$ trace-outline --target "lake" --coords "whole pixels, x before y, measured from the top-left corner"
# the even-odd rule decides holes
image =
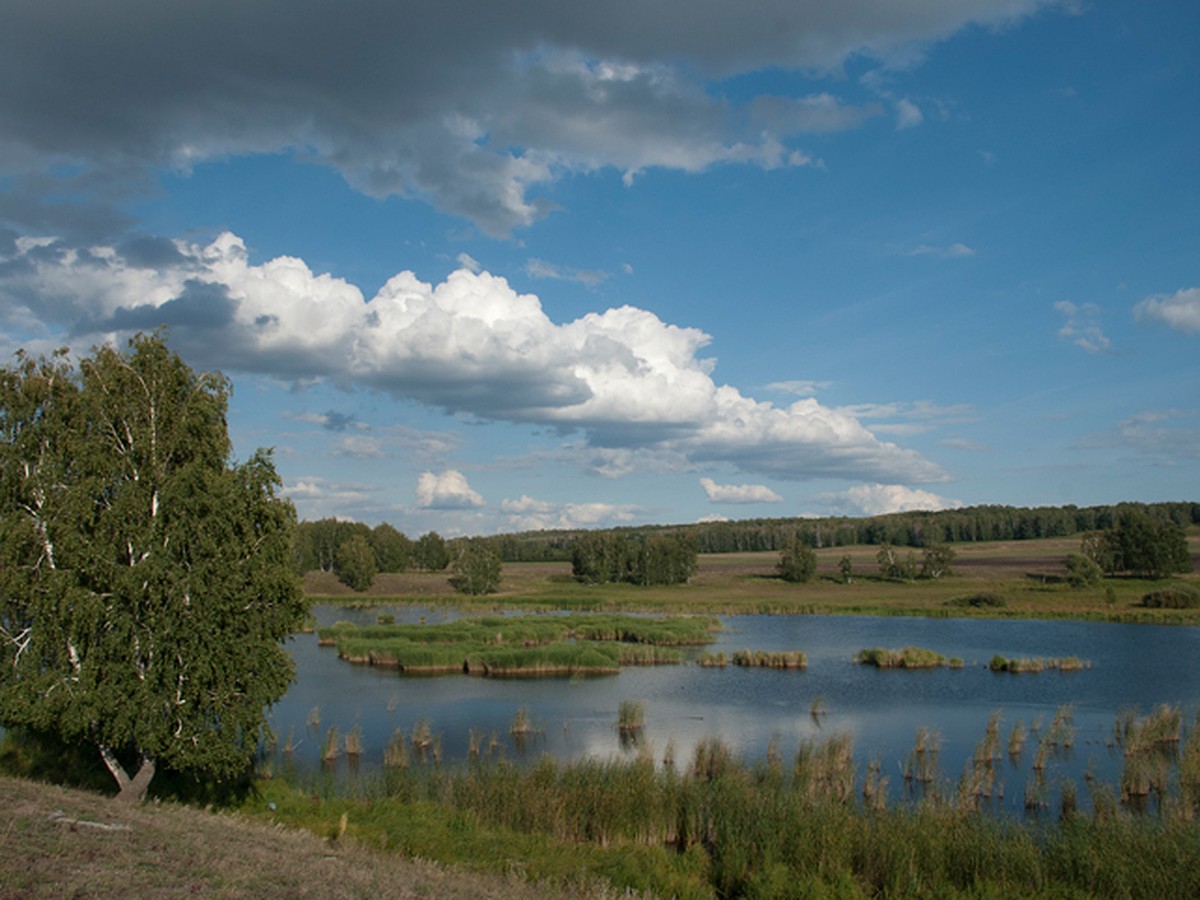
[[[717,736],[747,761],[766,756],[773,739],[785,761],[792,759],[802,741],[849,733],[861,769],[877,760],[894,793],[902,790],[902,767],[922,726],[940,735],[939,769],[944,780],[956,782],[984,735],[989,715],[1000,712],[1002,752],[1016,721],[1033,731],[1019,760],[1004,757],[996,767],[1005,794],[990,801],[1000,809],[1023,809],[1025,784],[1038,741],[1061,706],[1072,705],[1075,745],[1051,756],[1045,775],[1052,786],[1067,778],[1080,782],[1086,770],[1115,786],[1122,758],[1110,742],[1118,711],[1133,707],[1144,713],[1163,703],[1179,706],[1190,729],[1200,702],[1200,628],[1052,621],[830,616],[746,616],[721,617],[725,629],[707,651],[802,650],[808,657],[807,671],[701,667],[695,664],[623,669],[620,674],[590,678],[492,679],[460,675],[415,677],[340,661],[333,647],[318,647],[316,635],[299,635],[288,645],[297,663],[298,680],[271,712],[271,723],[281,747],[291,734],[295,764],[317,768],[327,728],[361,729],[364,749],[357,771],[380,767],[386,745],[397,728],[410,734],[418,721],[428,721],[447,761],[467,758],[473,729],[507,759],[535,758],[545,752],[563,760],[589,755],[605,757],[640,752],[622,740],[615,725],[622,700],[644,703],[645,725],[641,740],[660,760],[670,746],[678,763],[688,762],[698,741]],[[880,670],[852,662],[861,648],[921,646],[964,661],[963,669]],[[361,609],[314,606],[319,626],[343,620],[369,624],[382,612],[394,613],[397,622],[446,621],[459,615],[451,610],[404,606]],[[1092,664],[1081,672],[991,673],[986,665],[995,653],[1010,657],[1078,657]],[[539,731],[522,741],[509,734],[515,713],[525,706]],[[828,712],[815,719],[810,712],[817,697]],[[319,713],[319,727],[308,726],[314,709]],[[344,755],[333,767],[349,772]]]

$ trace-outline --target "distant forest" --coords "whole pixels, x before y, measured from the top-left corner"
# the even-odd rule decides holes
[[[1169,502],[1148,504],[1134,503],[1087,507],[1072,506],[1024,508],[1004,506],[981,506],[939,511],[914,511],[862,518],[842,517],[753,519],[678,525],[651,525],[607,530],[637,538],[667,535],[684,537],[693,542],[700,554],[757,551],[780,551],[793,536],[815,548],[861,544],[923,547],[928,544],[1010,540],[1016,541],[1079,534],[1113,527],[1123,511],[1139,510],[1156,519],[1170,520],[1183,527],[1200,523],[1200,502]],[[523,532],[482,538],[504,561],[570,561],[572,542],[586,530]]]

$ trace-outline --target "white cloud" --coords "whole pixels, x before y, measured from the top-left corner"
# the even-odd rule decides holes
[[[345,514],[347,510],[367,505],[376,492],[374,487],[364,484],[349,482],[336,482],[317,476],[306,476],[285,482],[281,494],[303,509],[305,518],[324,518]]]
[[[478,508],[484,506],[485,502],[481,495],[471,488],[465,476],[457,470],[450,469],[437,474],[427,471],[420,475],[416,490],[416,507],[424,509],[450,509],[454,510]]]
[[[526,274],[535,279],[548,279],[577,282],[592,288],[610,278],[610,273],[598,270],[579,270],[563,267],[538,259],[528,259],[525,268]]]
[[[151,269],[139,267],[112,248],[73,249],[56,243],[11,260],[14,274],[0,281],[0,295],[11,310],[25,309],[88,343],[169,324],[173,345],[195,366],[261,373],[307,383],[320,378],[344,387],[361,386],[481,418],[582,430],[592,447],[671,454],[690,461],[731,463],[744,471],[790,479],[832,476],[925,482],[943,479],[941,469],[913,452],[882,441],[860,423],[854,409],[830,409],[807,397],[784,407],[756,400],[713,380],[714,361],[701,355],[711,339],[699,329],[670,325],[646,310],[624,305],[558,325],[550,321],[535,295],[516,293],[503,278],[461,269],[435,287],[404,271],[394,276],[368,302],[357,287],[331,275],[313,273],[301,259],[281,257],[253,266],[241,239],[226,232],[207,245],[174,242],[178,264]]]
[[[510,529],[517,531],[591,529],[608,527],[633,521],[638,511],[636,506],[611,504],[599,502],[583,503],[554,503],[535,499],[523,494],[519,499],[504,499],[500,507],[507,517]]]
[[[54,4],[31,5],[0,30],[0,110],[0,174],[37,172],[64,182],[50,190],[32,181],[14,185],[6,205],[30,222],[67,221],[94,234],[128,220],[111,198],[125,190],[152,190],[154,172],[247,153],[299,152],[339,170],[350,184],[373,196],[421,197],[497,236],[533,223],[554,209],[545,188],[565,176],[609,169],[630,176],[658,167],[694,173],[719,164],[748,164],[768,169],[814,162],[793,141],[794,135],[856,127],[876,110],[854,108],[825,92],[734,101],[709,88],[714,80],[770,68],[807,73],[838,70],[849,58],[873,58],[894,70],[917,63],[927,47],[973,25],[1000,26],[1067,0],[934,0],[918,4],[812,0],[750,8],[716,0],[615,0],[553,7],[538,3],[509,4],[500,12],[492,0],[418,5],[366,0],[350,15],[337,15],[312,0],[262,0],[234,5],[165,3],[150,9],[136,0],[110,0],[73,7],[69,29]],[[914,125],[920,114],[910,99],[897,102],[898,125]],[[273,35],[270,54],[261,53],[261,41],[230,41],[229,34]],[[65,183],[88,194],[75,206],[45,200],[75,195]]]
[[[1089,353],[1104,353],[1110,350],[1111,342],[1104,333],[1100,321],[1100,308],[1094,304],[1086,303],[1078,305],[1069,301],[1058,301],[1053,307],[1065,317],[1066,321],[1058,331],[1059,337],[1068,340]]]
[[[832,385],[832,381],[800,380],[790,380],[770,383],[766,386],[768,390],[791,394],[799,396],[810,396],[827,389]]]
[[[875,483],[855,486],[844,492],[824,495],[820,498],[834,510],[842,514],[871,516],[913,510],[935,510],[959,508],[963,505],[961,501],[941,497],[929,491],[909,488],[898,484],[883,484]]]
[[[901,98],[896,103],[896,129],[903,130],[923,124],[924,116],[920,109],[913,102],[906,98]]]
[[[460,267],[474,273],[482,272],[482,267],[480,263],[472,257],[467,252],[461,252],[457,257],[457,262]]]
[[[1139,322],[1158,322],[1186,334],[1200,333],[1200,288],[1182,289],[1171,295],[1160,295],[1148,297],[1137,304],[1134,308],[1135,319]]]
[[[335,456],[359,459],[382,459],[389,455],[383,442],[379,438],[363,435],[348,435],[342,437],[337,443],[333,451]]]
[[[704,489],[710,502],[717,503],[745,504],[766,502],[770,503],[781,502],[784,498],[766,486],[753,484],[733,485],[721,485],[708,478],[702,478],[698,481]]]

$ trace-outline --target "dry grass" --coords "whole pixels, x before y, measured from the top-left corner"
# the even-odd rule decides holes
[[[372,851],[345,841],[323,840],[307,832],[286,830],[227,816],[169,804],[140,806],[119,805],[107,797],[0,776],[0,796],[4,797],[3,824],[0,828],[0,898],[91,897],[265,897],[514,898],[569,896],[524,881],[461,871]]]

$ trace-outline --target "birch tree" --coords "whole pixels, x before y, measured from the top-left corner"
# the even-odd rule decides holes
[[[16,365],[0,372],[0,724],[56,733],[65,740],[91,742],[113,775],[122,798],[142,799],[159,764],[221,778],[244,771],[265,725],[265,708],[283,695],[295,673],[282,642],[299,626],[305,603],[290,564],[294,510],[277,492],[280,484],[268,452],[259,451],[243,464],[233,464],[225,420],[230,384],[221,375],[193,373],[156,335],[135,337],[125,352],[103,347],[73,369],[62,354],[38,361],[19,354]]]

